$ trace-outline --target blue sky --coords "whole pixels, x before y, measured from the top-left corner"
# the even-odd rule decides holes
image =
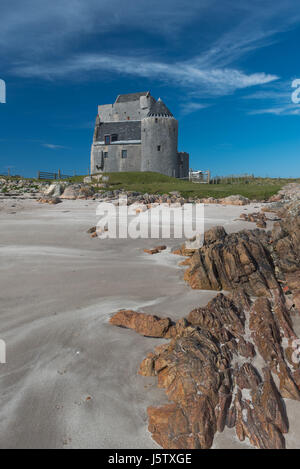
[[[7,88],[7,103],[0,105],[0,173],[10,165],[12,172],[32,177],[40,170],[87,173],[94,122],[98,105],[113,102],[118,94],[149,90],[155,98],[161,97],[179,120],[179,149],[190,152],[191,166],[196,169],[210,169],[214,175],[250,173],[263,176],[300,177],[300,105],[292,102],[292,81],[300,77],[299,60],[300,16],[298,0],[239,0],[126,0],[16,0],[1,0],[0,59],[0,79],[5,80]]]

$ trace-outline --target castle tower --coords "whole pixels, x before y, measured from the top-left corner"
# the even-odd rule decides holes
[[[141,141],[142,145],[141,166],[141,171],[149,171],[158,172],[169,176],[178,177],[178,153],[177,149],[178,135],[178,122],[160,98],[159,100],[152,105],[146,117],[141,121]]]

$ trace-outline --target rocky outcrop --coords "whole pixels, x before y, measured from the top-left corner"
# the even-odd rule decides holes
[[[172,324],[170,319],[168,318],[161,319],[156,316],[149,315],[137,312],[130,310],[121,310],[114,315],[110,320],[110,323],[116,326],[132,329],[138,333],[145,336],[152,337],[165,337]]]
[[[144,335],[171,338],[170,343],[158,346],[153,353],[149,353],[141,364],[139,373],[144,376],[157,376],[159,387],[165,390],[170,403],[161,407],[148,407],[149,429],[153,438],[158,444],[167,449],[183,448],[188,449],[211,448],[216,431],[222,432],[226,426],[235,427],[238,438],[242,441],[246,438],[255,446],[261,448],[284,448],[285,444],[283,435],[288,431],[288,422],[281,396],[299,400],[299,391],[286,364],[282,347],[282,337],[279,326],[281,318],[273,315],[270,300],[261,297],[253,303],[246,294],[240,292],[230,297],[219,294],[204,308],[199,308],[190,312],[187,319],[182,319],[174,325],[169,320],[130,311],[120,311],[111,320],[112,324],[131,328]],[[251,362],[257,351],[263,358],[266,366],[262,369],[257,369]],[[277,388],[272,377],[271,371],[277,374],[280,380],[280,393]],[[235,303],[236,299],[243,297],[243,306]]]
[[[10,197],[16,199],[37,199],[41,197],[48,185],[46,182],[44,182],[32,179],[24,179],[18,176],[14,177],[0,177],[0,197],[4,198]]]
[[[253,446],[264,449],[282,449],[286,446],[283,434],[288,432],[288,421],[284,405],[275,385],[271,374],[268,368],[263,369],[264,379],[259,376],[256,369],[250,364],[245,364],[234,372],[235,395],[228,413],[228,422],[229,426],[235,425],[237,435],[240,441],[244,441],[246,437]]]
[[[259,296],[270,295],[270,289],[278,288],[278,283],[275,277],[270,256],[264,245],[254,231],[244,231],[228,235],[224,237],[224,232],[219,228],[221,234],[220,238],[216,237],[216,228],[206,232],[203,247],[195,251],[190,260],[190,267],[185,274],[185,279],[193,289],[218,290],[233,290],[241,286],[250,295]]]
[[[268,220],[264,212],[257,212],[256,213],[246,214],[247,213],[242,213],[240,216],[240,218],[244,220],[249,222],[256,223],[256,226],[259,228],[266,228],[267,224],[267,220]]]
[[[144,249],[144,252],[149,254],[151,255],[159,253],[164,250],[166,250],[167,246],[163,245],[162,246],[158,246],[152,249]]]
[[[275,226],[272,234],[261,230],[247,231],[228,235],[222,227],[215,227],[205,233],[203,246],[189,253],[183,245],[176,253],[186,256],[185,264],[189,265],[184,277],[193,288],[216,290],[227,290],[227,294],[219,293],[207,306],[193,309],[187,316],[174,324],[170,321],[133,312],[117,321],[118,325],[125,325],[144,335],[149,335],[153,325],[166,321],[156,331],[156,336],[171,339],[147,355],[140,366],[139,373],[144,376],[155,376],[159,387],[164,389],[169,401],[165,406],[148,408],[149,428],[153,438],[161,447],[168,449],[203,449],[212,447],[215,433],[224,431],[225,427],[234,428],[240,441],[247,439],[254,447],[266,449],[280,449],[285,447],[285,434],[290,430],[283,398],[300,400],[300,370],[298,361],[293,357],[295,336],[290,313],[295,309],[296,304],[291,304],[289,296],[296,298],[299,293],[299,222],[297,209],[294,204],[287,211],[282,221]]]
[[[50,184],[44,191],[44,195],[50,197],[60,197],[62,193],[63,193],[65,189],[65,185],[60,183],[52,183],[54,184]]]
[[[253,316],[258,310],[258,305],[254,303],[249,313],[234,303],[233,299],[220,294],[205,307],[193,310],[186,320],[181,320],[171,328],[173,336],[169,344],[158,346],[153,353],[149,354],[141,364],[139,373],[145,376],[157,376],[159,387],[164,389],[171,403],[158,408],[148,407],[149,429],[153,438],[158,444],[167,449],[183,448],[188,449],[211,448],[216,431],[222,432],[226,426],[235,427],[238,438],[242,441],[248,438],[251,444],[257,447],[268,449],[285,448],[284,433],[288,432],[288,420],[281,396],[298,399],[296,386],[290,375],[288,384],[294,386],[295,394],[284,395],[284,388],[279,392],[272,377],[271,369],[276,372],[277,363],[284,363],[281,345],[281,337],[277,326],[270,317],[261,330],[260,318],[253,323]],[[265,368],[257,369],[250,361],[255,355],[255,346],[265,360]],[[260,307],[270,312],[270,304],[259,298]],[[250,325],[246,323],[250,316]],[[248,358],[243,360],[241,356]]]
[[[80,199],[85,199],[91,197],[93,197],[94,193],[94,190],[92,186],[86,185],[77,184],[73,184],[68,186],[67,186],[62,195],[61,194],[61,199],[73,200]]]
[[[300,185],[299,188],[299,194],[294,192],[296,186],[290,185],[293,187],[287,189],[287,193],[294,199],[285,201],[284,208],[281,208],[278,213],[283,217],[280,221],[275,223],[272,231],[269,249],[274,263],[277,276],[280,280],[284,291],[289,298],[290,306],[297,308],[300,314],[300,224]]]

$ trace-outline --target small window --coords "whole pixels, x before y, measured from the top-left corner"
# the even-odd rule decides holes
[[[108,152],[104,152],[103,154],[104,158],[108,158]]]
[[[112,134],[111,137],[111,142],[115,142],[118,141],[118,135],[116,134]]]
[[[159,144],[157,147],[157,151],[160,151],[161,150],[161,146]]]
[[[159,122],[158,121],[158,118],[155,118],[155,123]]]
[[[111,139],[110,135],[106,135],[104,138],[105,145],[109,145],[111,141]]]
[[[122,150],[121,156],[123,157],[121,158],[127,158],[127,150]]]

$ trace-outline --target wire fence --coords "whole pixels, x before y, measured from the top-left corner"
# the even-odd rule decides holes
[[[9,169],[4,171],[0,170],[0,177],[8,177],[13,176],[15,175],[11,173],[13,172]]]
[[[235,175],[219,176],[215,176],[210,179],[210,184],[247,184],[253,182],[255,178],[253,174],[252,175],[248,174],[243,174],[239,175]]]

